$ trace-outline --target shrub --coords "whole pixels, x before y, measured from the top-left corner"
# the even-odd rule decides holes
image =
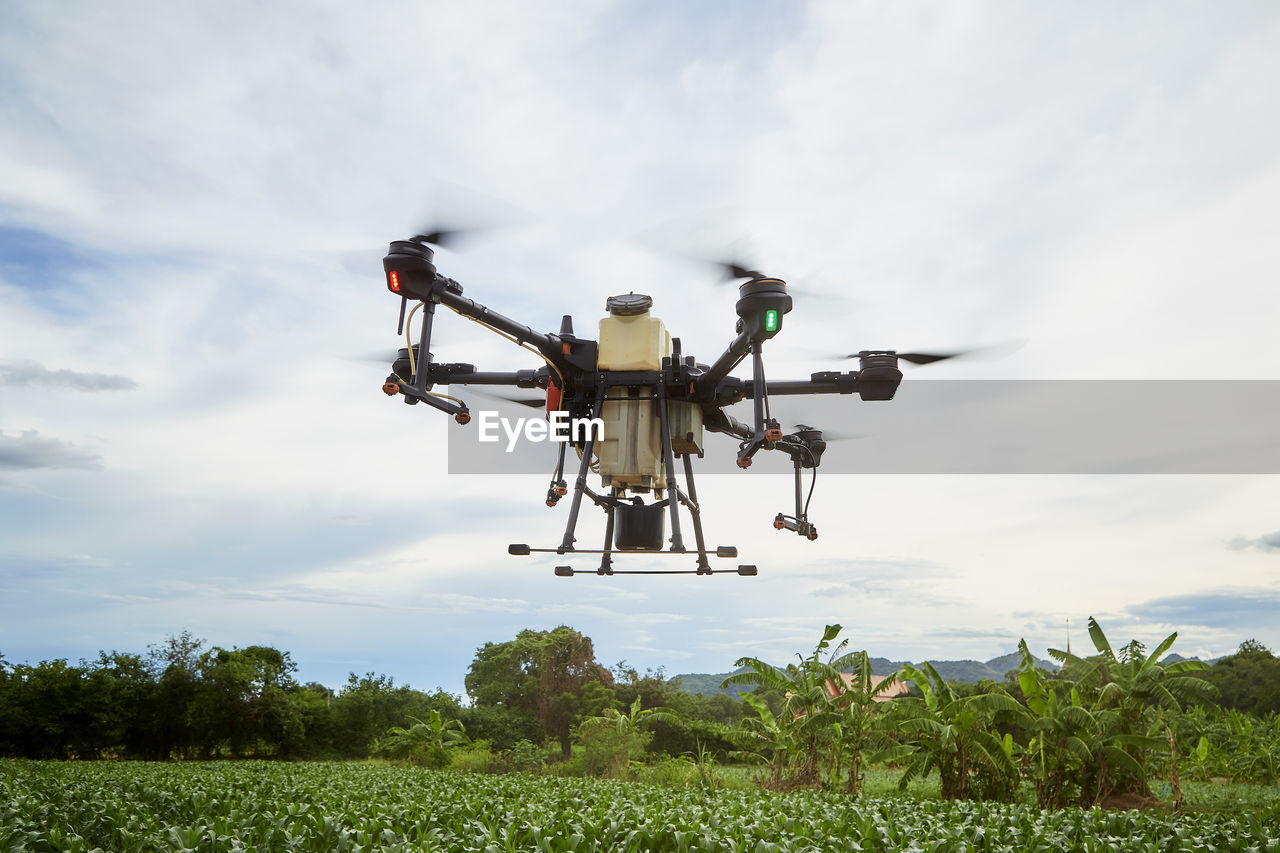
[[[505,753],[506,761],[512,770],[525,773],[538,774],[545,770],[547,762],[547,755],[544,749],[528,740],[519,740]]]

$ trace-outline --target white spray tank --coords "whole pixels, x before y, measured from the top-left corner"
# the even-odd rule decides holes
[[[621,386],[609,388],[601,412],[603,438],[594,444],[604,485],[644,491],[665,486],[660,424],[653,386]],[[671,338],[662,321],[650,314],[651,296],[632,293],[608,298],[606,305],[610,315],[600,320],[597,365],[598,370],[637,371],[661,370],[663,358],[671,355]]]

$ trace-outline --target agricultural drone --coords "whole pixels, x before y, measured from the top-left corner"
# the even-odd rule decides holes
[[[804,381],[765,381],[763,344],[777,335],[794,304],[784,281],[732,263],[722,265],[729,280],[740,280],[735,337],[712,364],[699,363],[650,311],[651,297],[632,293],[608,297],[597,341],[575,335],[571,316],[564,316],[558,333],[540,333],[464,296],[461,284],[437,272],[431,246],[446,244],[453,232],[435,231],[392,243],[383,263],[387,288],[401,299],[397,334],[404,334],[416,311],[423,312],[417,343],[400,349],[382,391],[451,414],[460,426],[471,422],[471,411],[465,401],[433,390],[437,386],[492,386],[545,391],[535,403],[557,425],[565,418],[598,425],[561,440],[545,503],[552,508],[571,491],[565,479],[566,450],[572,446],[579,458],[564,535],[558,547],[508,546],[511,555],[538,553],[601,555],[600,565],[592,571],[557,565],[554,574],[757,574],[754,564],[714,570],[708,557],[737,558],[736,546],[706,547],[691,459],[704,456],[704,432],[723,433],[738,440],[737,466],[747,470],[759,451],[781,451],[790,457],[794,470],[795,514],[777,513],[772,526],[814,541],[819,533],[809,518],[801,477],[807,468],[815,475],[827,445],[821,429],[801,424],[786,432],[770,412],[770,396],[852,393],[867,401],[891,400],[901,380],[900,359],[921,365],[956,355],[862,351],[846,356],[858,360],[858,370],[816,372]],[[537,354],[544,363],[539,368],[509,372],[480,372],[473,364],[435,362],[430,349],[433,323],[440,304]],[[696,556],[696,568],[687,570],[614,570],[614,557],[628,552]],[[584,497],[603,510],[607,520],[602,549],[576,549],[575,532]],[[745,399],[754,403],[752,423],[741,423],[724,409]],[[687,549],[681,527],[681,504],[691,516],[696,549]],[[748,356],[753,369],[750,380],[729,375]],[[592,488],[587,479],[593,472],[601,476],[601,492]],[[684,487],[677,480],[677,456],[683,465]],[[664,548],[666,518],[670,524],[669,548]]]

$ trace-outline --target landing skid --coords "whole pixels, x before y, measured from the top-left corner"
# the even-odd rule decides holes
[[[588,431],[581,454],[581,460],[573,491],[568,520],[561,544],[555,548],[532,548],[526,544],[511,544],[508,550],[511,555],[524,556],[534,553],[552,553],[561,555],[573,553],[602,555],[599,567],[593,570],[575,569],[569,566],[556,566],[555,575],[564,577],[580,574],[700,574],[735,573],[744,577],[758,574],[755,565],[740,565],[735,569],[712,569],[707,557],[736,558],[738,554],[736,546],[720,546],[712,550],[706,548],[690,455],[681,453],[687,493],[680,488],[676,476],[664,387],[660,385],[656,401],[658,410],[666,475],[666,497],[647,506],[632,504],[621,497],[623,489],[611,486],[609,495],[599,495],[587,486],[595,439],[594,431]],[[660,525],[654,528],[655,536],[641,543],[620,533],[615,543],[615,514],[621,512],[624,523],[641,512],[669,512],[671,528],[670,549],[661,549]],[[605,512],[606,526],[603,548],[580,550],[574,547],[576,526],[584,495]],[[613,557],[618,554],[673,555],[696,556],[696,568],[691,570],[614,570]],[[697,549],[686,549],[681,532],[679,510],[681,504],[690,512]],[[594,410],[598,412],[604,399],[605,389],[602,383],[597,390]],[[553,483],[547,503],[553,506],[558,499]],[[563,464],[563,445],[561,459],[552,481],[559,479]]]
[[[708,555],[720,558],[735,558],[739,555],[736,546],[719,546],[715,550],[689,551],[661,550],[663,551],[595,549],[535,548],[524,544],[510,544],[508,550],[509,554],[519,556],[542,553],[563,555],[568,554],[587,554],[604,556],[598,569],[574,569],[569,566],[555,566],[555,575],[565,577],[580,574],[610,575],[619,574],[718,574],[733,573],[742,576],[756,576],[758,567],[751,565],[738,565],[736,569],[714,569],[704,564]],[[612,557],[621,554],[633,554],[651,556],[685,556],[694,555],[699,557],[699,568],[693,569],[620,570],[612,568]]]

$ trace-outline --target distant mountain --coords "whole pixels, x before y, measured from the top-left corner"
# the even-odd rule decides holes
[[[929,661],[945,680],[963,683],[976,683],[984,679],[1003,682],[1006,672],[1018,668],[1018,656],[1016,652],[993,658],[984,662],[973,660],[945,661]],[[673,676],[672,681],[679,680],[679,689],[690,694],[712,695],[722,692],[737,694],[755,689],[750,685],[735,685],[721,690],[720,685],[731,673],[708,674],[698,673],[687,673]],[[872,674],[885,676],[898,672],[907,661],[894,661],[881,657],[871,657]],[[1037,667],[1054,672],[1060,666],[1052,661],[1036,658]],[[746,667],[735,672],[745,672]]]
[[[710,696],[719,693],[728,693],[734,695],[755,690],[754,685],[735,684],[725,688],[721,688],[722,682],[731,675],[748,671],[748,668],[744,667],[731,673],[709,674],[682,674],[674,676],[669,680],[677,683],[678,688],[685,693]]]
[[[1202,659],[1197,656],[1185,657],[1177,653],[1170,653],[1159,661],[1163,664],[1169,664],[1189,660],[1194,660],[1201,661],[1206,664],[1212,666],[1224,657],[1222,656],[1212,658]]]

